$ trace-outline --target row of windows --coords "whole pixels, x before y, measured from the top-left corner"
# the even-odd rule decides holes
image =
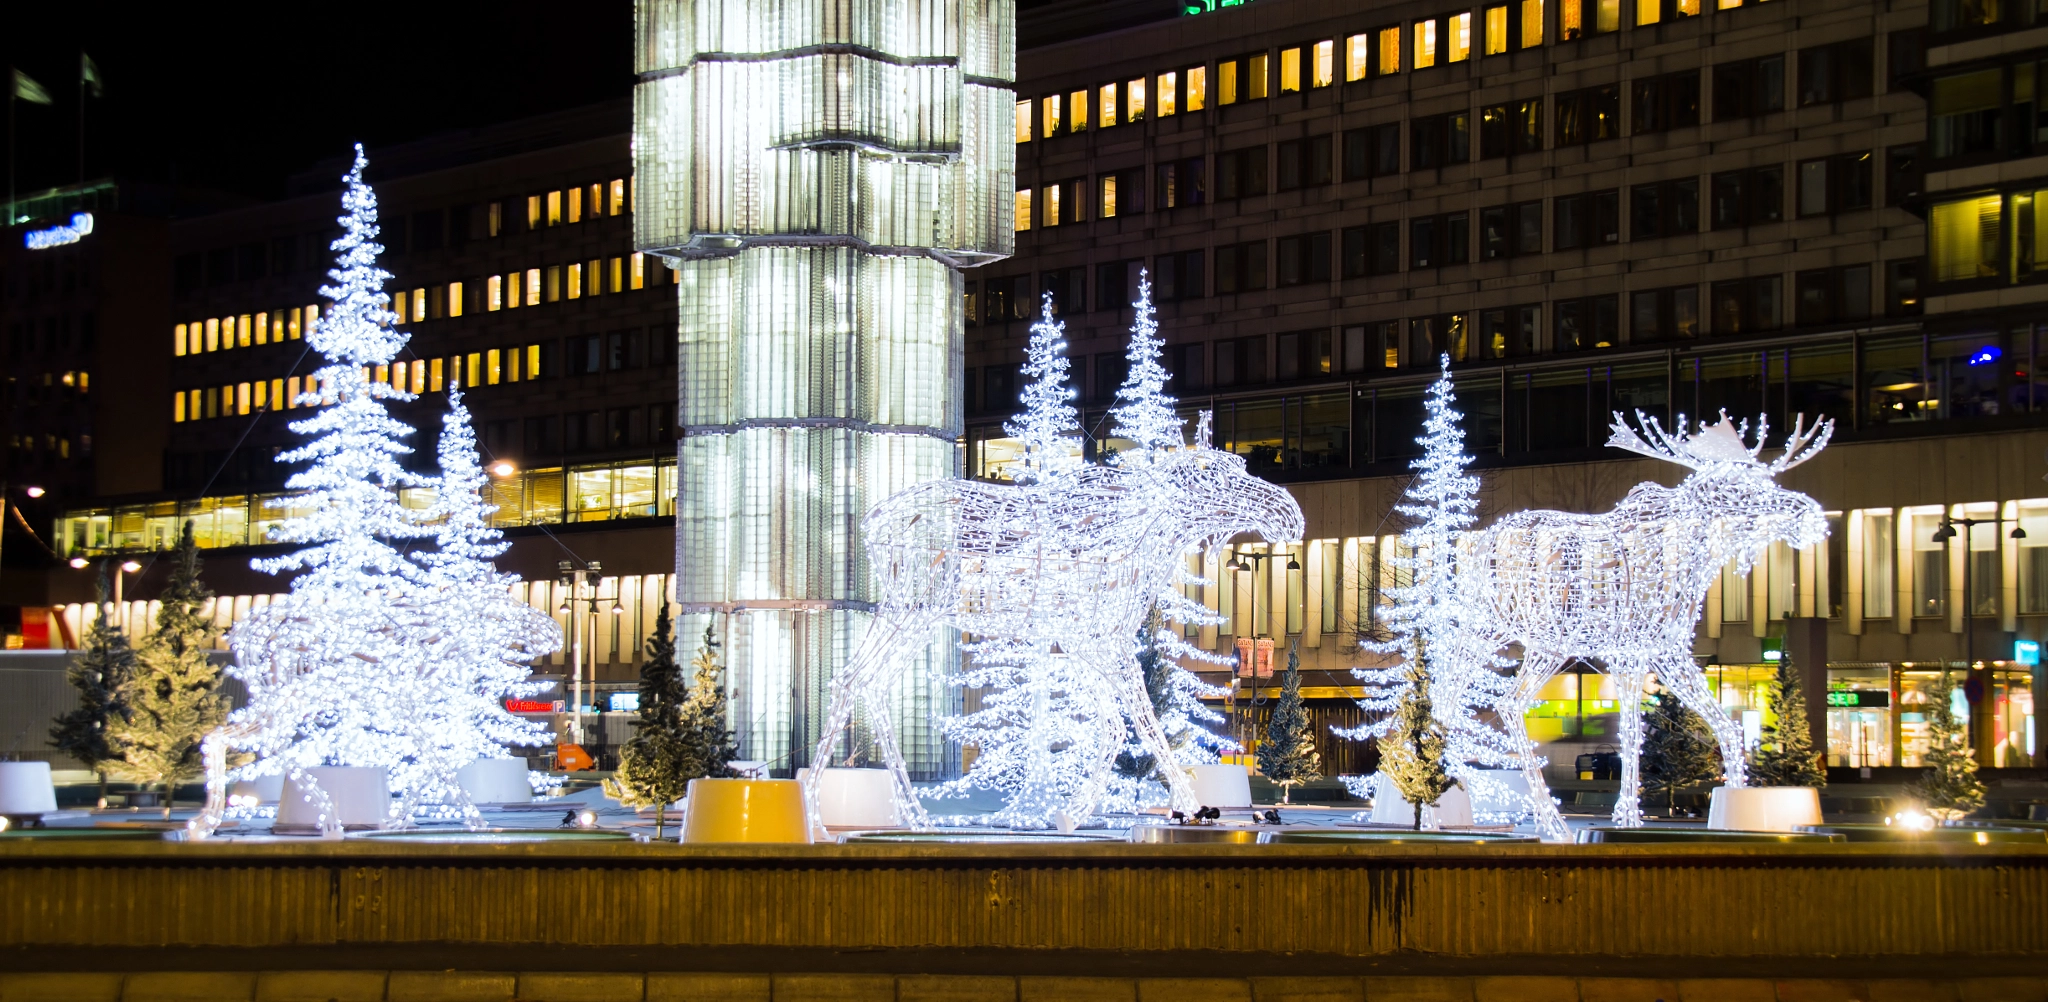
[[[317,321],[320,309],[316,304],[301,307],[212,318],[173,325],[173,352],[175,356],[221,351],[300,339]]]
[[[2008,599],[2018,614],[2048,614],[2048,498],[2016,501],[1855,510],[1847,513],[1847,526],[1831,525],[1829,576],[1835,592],[1828,613],[1836,617],[1852,611],[1865,620],[1947,617],[1961,609],[1963,576],[1969,577],[1970,616],[1997,616],[2006,612]],[[1772,594],[1791,587],[1798,569],[1785,566],[1770,584]],[[1983,524],[1957,527],[1952,538],[1937,535],[1946,517],[1977,520]],[[1724,588],[1724,614],[1746,614],[1746,597],[1737,591],[1733,611]],[[1771,618],[1783,618],[1778,602],[1772,602]]]
[[[1544,44],[1544,0],[1520,0],[1483,8],[1477,22],[1469,10],[1356,33],[1340,40],[1324,39],[1263,51],[1221,60],[1215,65],[1216,105],[1224,106],[1335,85],[1340,67],[1345,83],[1469,61],[1476,52],[1491,56]],[[1210,67],[1200,64],[1017,101],[1013,137],[1017,143],[1140,122],[1144,119],[1204,110],[1209,104]],[[1802,105],[1826,103],[1870,94],[1870,40],[1803,49],[1800,55]],[[1622,0],[1563,0],[1558,9],[1559,37],[1567,41],[1620,28]],[[1701,0],[1633,0],[1635,25],[1645,26],[1701,14]],[[1713,0],[1720,10],[1743,6],[1743,0]],[[1775,73],[1782,105],[1783,60],[1779,57]]]

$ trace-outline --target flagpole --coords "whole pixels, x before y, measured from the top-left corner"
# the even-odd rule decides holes
[[[85,178],[85,113],[86,81],[84,72],[85,56],[81,49],[80,70],[78,84],[78,120],[77,143],[78,181],[82,185]]]

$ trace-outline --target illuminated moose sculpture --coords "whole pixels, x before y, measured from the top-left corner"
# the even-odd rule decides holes
[[[1286,491],[1249,474],[1242,456],[1209,447],[1206,413],[1195,445],[1163,450],[1147,464],[1084,467],[1038,484],[1006,485],[955,479],[916,485],[885,500],[865,517],[862,534],[880,593],[875,619],[850,661],[833,680],[833,701],[808,773],[815,805],[815,787],[860,699],[881,758],[894,773],[899,808],[904,821],[920,828],[929,824],[905,770],[885,701],[902,651],[919,648],[931,631],[945,624],[981,636],[1052,646],[1090,668],[1158,763],[1175,761],[1150,705],[1132,639],[1191,548],[1214,546],[1247,531],[1275,544],[1301,539],[1305,522],[1299,506]],[[1187,774],[1167,766],[1163,771],[1175,809],[1191,812],[1198,807]],[[1100,769],[1068,813],[1080,818],[1091,812],[1100,789]],[[1105,742],[1106,755],[1114,756],[1120,742]]]
[[[1498,646],[1521,645],[1522,669],[1496,707],[1522,762],[1540,832],[1548,839],[1563,839],[1567,833],[1542,777],[1542,762],[1527,731],[1526,715],[1545,683],[1573,658],[1600,659],[1613,675],[1620,703],[1622,779],[1612,819],[1624,826],[1640,826],[1639,761],[1643,733],[1640,696],[1651,673],[1709,723],[1720,747],[1728,786],[1745,785],[1741,728],[1720,708],[1691,652],[1704,596],[1719,570],[1732,560],[1744,572],[1775,540],[1802,547],[1823,539],[1827,530],[1820,506],[1807,495],[1778,486],[1774,478],[1821,451],[1832,433],[1832,421],[1796,422],[1780,457],[1769,464],[1758,459],[1768,430],[1760,418],[1754,446],[1747,442],[1748,425],[1727,418],[1688,434],[1683,415],[1672,433],[1637,412],[1648,441],[1616,412],[1608,445],[1689,467],[1694,471],[1675,487],[1639,483],[1611,512],[1593,515],[1538,510],[1515,513],[1471,536],[1461,557],[1459,597]]]

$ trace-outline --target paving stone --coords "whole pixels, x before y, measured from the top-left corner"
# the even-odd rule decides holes
[[[896,984],[896,1002],[1018,1002],[1018,989],[1016,978],[1007,976],[912,975],[897,977]]]
[[[1869,981],[1866,985],[1870,1002],[1957,1002],[1961,998],[1958,985],[1953,982],[1922,980],[1895,979]],[[2036,994],[2033,999],[2042,997]]]
[[[258,976],[255,994],[256,1002],[383,1002],[386,993],[387,973],[382,971],[296,971],[264,973]]]
[[[1473,993],[1477,1002],[1580,1002],[1579,982],[1570,977],[1524,976],[1497,976],[1473,978]]]
[[[1299,977],[1250,978],[1253,1002],[1363,1002],[1365,989],[1358,978]]]
[[[1251,1002],[1251,990],[1249,981],[1242,979],[1144,978],[1138,980],[1137,993],[1139,1002],[1189,1002],[1194,999],[1203,1002]]]
[[[1867,1002],[1869,994],[1861,981],[1826,979],[1793,979],[1776,981],[1776,999],[1780,1002]]]
[[[1119,978],[1028,977],[1019,977],[1019,1002],[1136,1002],[1136,979]]]
[[[2048,977],[2034,978],[1973,978],[1963,979],[1960,984],[1960,995],[1964,1002],[2048,1002]]]
[[[232,1002],[237,999],[245,1002],[253,997],[257,975],[245,972],[149,972],[129,975],[123,987],[122,1002]]]
[[[642,975],[623,973],[577,973],[521,973],[518,977],[516,997],[523,1002],[638,1002],[644,997],[644,984]]]
[[[1775,987],[1771,981],[1762,979],[1682,979],[1678,982],[1680,1002],[1776,1002]]]
[[[1475,1002],[1473,979],[1447,977],[1371,977],[1364,980],[1366,1002]]]
[[[508,973],[447,971],[435,972],[411,971],[395,971],[390,974],[387,990],[387,1002],[507,1002],[515,996],[516,976]]]
[[[712,973],[679,973],[657,972],[645,976],[645,1002],[770,1002],[773,996],[771,976],[765,975]]]
[[[1680,1002],[1679,984],[1674,980],[1626,978],[1581,978],[1578,985],[1580,997],[1584,1002]]]
[[[773,975],[772,986],[774,1002],[895,1002],[895,978],[889,975],[805,974],[801,975]]]
[[[118,1002],[122,991],[123,975],[108,973],[27,973],[0,975],[0,1002]]]

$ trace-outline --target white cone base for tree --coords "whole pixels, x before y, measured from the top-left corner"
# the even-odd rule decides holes
[[[1201,806],[1224,808],[1249,808],[1253,805],[1248,773],[1244,766],[1236,764],[1205,764],[1188,767],[1196,799]]]
[[[1817,789],[1805,787],[1757,787],[1739,788],[1715,787],[1712,792],[1707,828],[1719,830],[1774,831],[1789,832],[1801,825],[1817,825],[1823,823]]]
[[[818,779],[816,811],[823,825],[834,828],[883,828],[900,826],[903,822],[894,800],[894,776],[888,769],[846,768],[826,768]]]
[[[257,804],[277,804],[281,801],[285,778],[280,774],[257,777],[251,780],[241,780],[233,782],[229,789],[230,803],[234,803],[236,798],[251,799]]]
[[[457,776],[460,786],[474,804],[526,803],[532,801],[532,787],[528,780],[528,764],[523,758],[487,758],[474,761],[458,770]]]
[[[1454,787],[1443,794],[1434,808],[1424,807],[1423,824],[1425,828],[1468,827],[1473,824],[1473,806],[1469,795],[1463,786]],[[1375,792],[1371,818],[1372,822],[1410,827],[1414,826],[1414,808],[1395,789],[1392,782],[1382,775],[1375,778]]]
[[[1503,787],[1508,791],[1505,795],[1488,796],[1483,794],[1472,799],[1471,812],[1474,817],[1526,816],[1528,809],[1530,792],[1526,776],[1518,769],[1486,769],[1476,771],[1479,776]],[[1484,789],[1487,784],[1474,783]],[[1463,795],[1466,791],[1461,788],[1457,792]]]
[[[21,815],[50,813],[57,810],[52,776],[49,762],[0,762],[0,815]]]
[[[346,828],[365,828],[381,826],[387,818],[391,803],[387,771],[380,768],[328,766],[306,770],[332,802],[340,824]],[[275,823],[278,828],[320,828],[319,810],[308,794],[301,791],[296,783],[287,781],[284,786]]]

